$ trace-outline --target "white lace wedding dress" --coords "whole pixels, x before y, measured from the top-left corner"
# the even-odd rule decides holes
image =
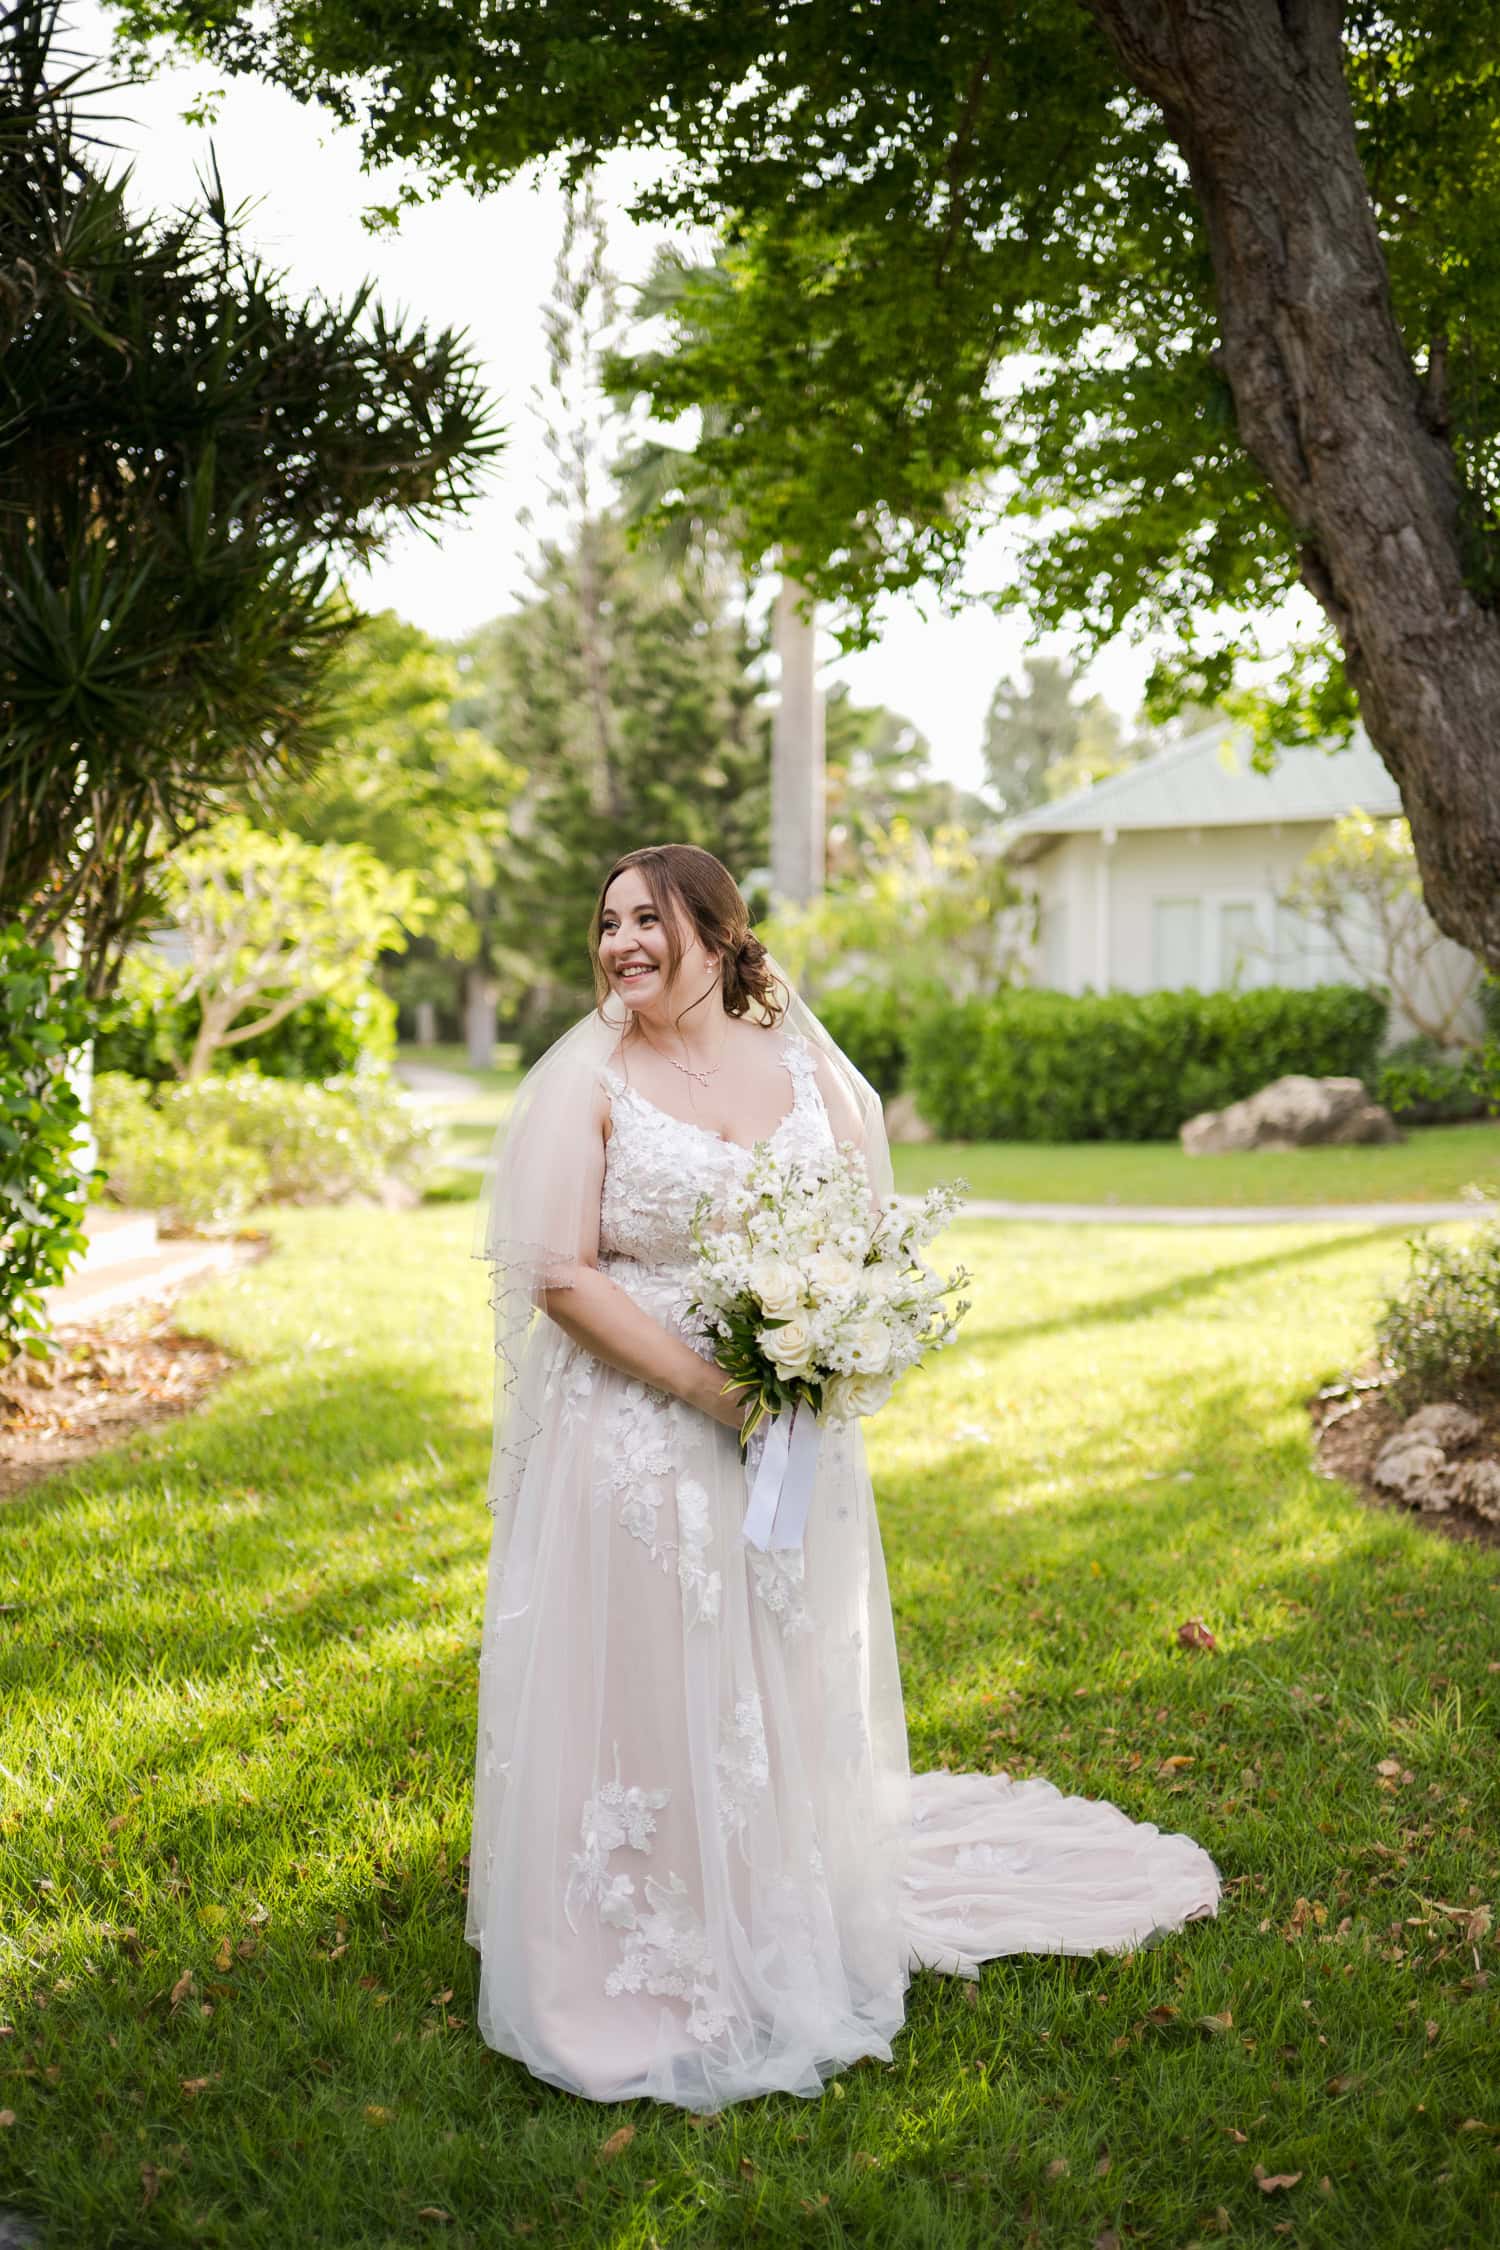
[[[816,2096],[826,2076],[866,2054],[889,2059],[914,1967],[969,1976],[996,1954],[1121,1951],[1218,1909],[1219,1876],[1198,1844],[1036,1778],[908,1772],[903,1707],[881,1544],[859,1426],[826,1431],[803,1549],[761,1553],[741,1540],[746,1477],[732,1432],[669,1395],[613,1370],[541,1319],[521,1377],[538,1421],[505,1543],[494,1541],[480,1667],[477,1758],[466,1936],[482,1955],[478,2023],[484,2039],[549,2083],[602,2102],[643,2095],[705,2112],[773,2089]],[[698,1196],[734,1183],[749,1151],[655,1107],[606,1066],[612,1119],[601,1208],[600,1265],[647,1310],[694,1341],[683,1315],[692,1280],[689,1225]],[[778,1033],[793,1101],[774,1138],[786,1154],[827,1149],[833,1138],[806,1044]]]

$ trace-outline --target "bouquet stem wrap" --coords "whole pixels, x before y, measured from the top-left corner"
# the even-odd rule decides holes
[[[746,1543],[760,1550],[799,1548],[802,1544],[815,1478],[822,1431],[817,1416],[799,1400],[789,1409],[776,1413],[766,1424],[765,1441],[757,1464],[746,1463],[748,1504],[742,1528]]]

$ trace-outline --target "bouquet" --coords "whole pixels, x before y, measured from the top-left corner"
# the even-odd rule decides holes
[[[768,1143],[758,1143],[741,1183],[730,1194],[723,1226],[705,1232],[709,1196],[700,1203],[692,1228],[698,1264],[696,1292],[688,1311],[728,1379],[724,1389],[756,1394],[739,1436],[746,1459],[753,1436],[766,1426],[743,1532],[752,1545],[797,1546],[801,1540],[822,1426],[872,1414],[885,1403],[898,1376],[953,1341],[969,1303],[961,1298],[950,1310],[943,1301],[973,1278],[961,1265],[945,1277],[923,1261],[920,1252],[952,1217],[968,1184],[960,1180],[933,1189],[905,1213],[894,1195],[875,1211],[862,1158],[848,1141],[831,1158],[814,1162],[780,1159]]]

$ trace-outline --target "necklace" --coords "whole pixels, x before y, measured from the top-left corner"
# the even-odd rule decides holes
[[[646,1043],[674,1067],[684,1074],[706,1086],[710,1078],[723,1068],[723,1062],[701,1069],[681,1063],[657,1047],[648,1037]]]

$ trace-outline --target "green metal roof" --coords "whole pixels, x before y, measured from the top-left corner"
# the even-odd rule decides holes
[[[1374,816],[1389,817],[1403,810],[1396,786],[1361,728],[1347,747],[1329,750],[1316,746],[1281,749],[1273,772],[1261,773],[1250,764],[1251,740],[1248,731],[1221,724],[1204,730],[1169,752],[1019,817],[1008,828],[1009,839],[1042,841],[1071,834],[1162,829],[1200,829],[1280,823],[1321,823],[1336,819],[1357,806]]]

